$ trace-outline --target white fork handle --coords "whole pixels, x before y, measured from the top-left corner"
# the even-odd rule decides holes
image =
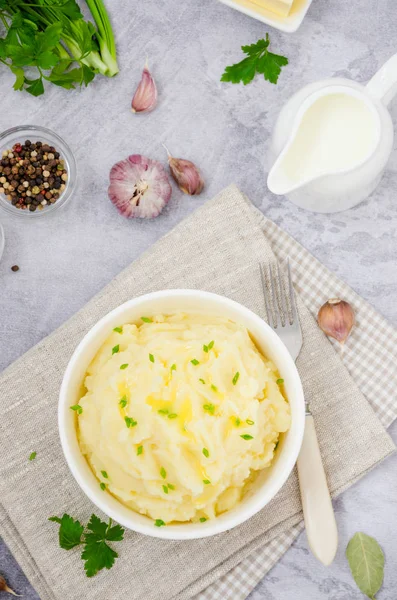
[[[297,463],[303,511],[308,541],[313,554],[320,561],[327,566],[331,564],[336,554],[338,542],[338,532],[331,500],[320,452],[312,415],[307,415],[306,418],[303,442]]]

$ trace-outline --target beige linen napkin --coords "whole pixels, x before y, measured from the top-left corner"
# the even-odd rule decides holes
[[[145,600],[184,600],[202,591],[266,544],[277,550],[302,518],[295,472],[275,499],[257,515],[239,527],[214,537],[196,541],[168,542],[128,532],[117,549],[120,556],[111,570],[103,572],[90,580],[85,577],[78,549],[67,552],[57,546],[57,527],[47,521],[48,516],[67,512],[85,521],[93,511],[99,513],[82,493],[67,469],[59,444],[56,419],[58,390],[65,367],[77,343],[101,316],[131,297],[157,289],[181,287],[205,289],[229,296],[263,316],[263,298],[258,275],[258,263],[274,261],[274,256],[254,209],[233,185],[195,212],[116,278],[69,321],[8,368],[0,378],[1,437],[0,442],[0,522],[4,538],[43,600],[91,600],[103,598]],[[304,336],[304,344],[298,365],[305,390],[310,398],[330,487],[335,494],[346,488],[393,451],[394,446],[371,407],[300,299],[299,310]],[[34,463],[27,460],[32,448],[38,452]],[[209,588],[203,595],[219,596],[219,590]]]

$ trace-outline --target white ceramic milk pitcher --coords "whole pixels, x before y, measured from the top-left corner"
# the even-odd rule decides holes
[[[366,86],[345,78],[332,78],[307,85],[292,96],[282,109],[276,123],[271,145],[272,164],[267,181],[270,191],[279,195],[285,195],[296,205],[315,212],[332,213],[348,209],[356,205],[370,195],[379,182],[393,147],[394,132],[391,117],[386,107],[397,92],[397,54],[388,60]]]

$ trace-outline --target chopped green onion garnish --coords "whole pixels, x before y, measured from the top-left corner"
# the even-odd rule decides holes
[[[171,367],[171,371],[176,371],[177,367],[176,364],[173,364]]]
[[[214,345],[214,341],[212,341],[207,345],[203,345],[203,350],[207,353],[212,349]]]
[[[162,486],[162,487],[165,494],[168,494],[169,492],[168,487],[165,485]]]
[[[153,322],[151,318],[146,317],[142,316],[141,319],[143,322],[147,323],[151,323]]]
[[[201,378],[198,380],[203,384],[205,384],[205,380]]]
[[[207,448],[203,448],[202,451],[203,455],[208,458],[209,456],[209,452]]]
[[[113,347],[112,350],[112,355],[119,352],[119,345],[117,345]]]
[[[238,427],[240,426],[241,422],[240,418],[236,417],[235,420],[235,426]]]
[[[116,327],[112,330],[114,331],[121,334],[123,332],[123,328],[121,327]]]
[[[278,379],[277,379],[276,383],[279,385],[282,385],[284,383],[284,379],[280,379],[282,378]]]
[[[137,454],[138,456],[142,454],[143,454],[143,447],[141,444],[137,449]]]
[[[239,372],[236,372],[234,376],[232,381],[233,385],[236,385],[238,381],[240,375]]]
[[[125,394],[121,399],[120,398],[119,404],[121,408],[125,408],[125,407],[127,404],[127,398]]]
[[[174,490],[175,490],[175,486],[172,484],[169,483],[167,484],[169,489]]]
[[[192,359],[190,362],[195,366],[197,366],[199,363],[200,362],[196,359]]]
[[[137,420],[136,422],[133,418],[126,416],[124,418],[127,428],[131,428],[136,426],[137,424]]]
[[[37,452],[35,451],[31,453],[29,457],[30,462],[31,461],[35,459],[36,458]]]
[[[162,468],[161,466],[160,473],[161,476],[164,480],[166,477],[166,471],[163,466]]]
[[[102,476],[106,479],[108,479],[108,475],[106,471],[102,470],[101,472]]]
[[[207,480],[203,480],[203,482],[206,486],[207,485],[211,484],[210,480],[206,479]]]
[[[154,358],[153,354],[149,353],[149,358],[150,362],[154,363],[155,362],[155,358]]]
[[[211,384],[211,389],[216,392],[218,391],[217,385],[216,387],[214,384]]]
[[[76,411],[78,415],[82,414],[83,410],[83,408],[78,404],[70,406],[71,410]]]
[[[253,438],[253,436],[246,434],[241,435],[239,436],[245,440],[252,440]]]
[[[205,404],[204,406],[203,404],[203,409],[211,414],[214,414],[215,410],[215,406],[212,404]]]
[[[247,419],[246,422],[248,425],[253,425],[255,424],[253,420]]]
[[[157,527],[165,526],[166,525],[164,521],[160,519],[156,519],[155,524],[156,528]]]
[[[167,410],[169,409],[160,409],[159,408],[158,413],[163,415],[167,415],[169,411]]]
[[[201,516],[200,521],[201,523],[205,522],[207,519],[208,518],[202,517]]]
[[[106,490],[106,484],[103,482],[101,482],[100,485],[101,490],[104,491]]]
[[[169,420],[170,419],[173,419],[177,418],[178,415],[176,413],[172,413],[168,415]]]
[[[125,369],[129,366],[127,362],[126,364],[122,364],[120,367],[120,370],[124,370]]]

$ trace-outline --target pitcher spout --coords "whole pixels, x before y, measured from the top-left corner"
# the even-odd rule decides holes
[[[293,182],[286,172],[282,162],[278,164],[277,160],[271,169],[268,175],[267,182],[268,189],[274,194],[279,195],[287,195],[291,192],[295,190],[300,188],[308,182],[304,181],[294,180]]]

